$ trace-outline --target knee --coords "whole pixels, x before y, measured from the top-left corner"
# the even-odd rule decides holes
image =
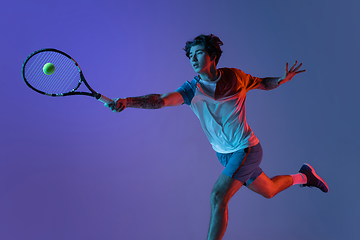
[[[263,193],[262,196],[268,199],[274,198],[273,197],[277,194],[275,192],[271,191],[267,191]]]
[[[226,206],[227,203],[226,198],[224,193],[223,195],[223,193],[219,191],[215,191],[213,190],[210,196],[211,205],[214,206],[220,207],[221,206]]]

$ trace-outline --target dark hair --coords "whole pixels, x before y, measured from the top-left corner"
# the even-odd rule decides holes
[[[210,56],[211,58],[215,53],[216,57],[215,63],[217,64],[221,56],[222,52],[220,46],[223,45],[222,41],[217,37],[212,34],[208,35],[204,35],[202,34],[198,36],[192,41],[187,41],[184,49],[186,53],[186,55],[189,59],[190,51],[191,47],[198,45],[202,45]]]

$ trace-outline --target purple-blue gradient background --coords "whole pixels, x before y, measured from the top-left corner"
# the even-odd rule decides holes
[[[93,99],[85,97],[52,98],[35,93],[26,86],[21,77],[21,64],[32,51],[50,46],[65,51],[78,61],[92,87],[106,96],[115,98],[173,91],[195,75],[182,49],[187,41],[202,33],[218,35],[224,43],[223,54],[218,67],[236,67],[257,77],[282,76],[287,62],[301,61],[307,72],[297,76],[290,82],[273,91],[254,90],[248,93],[247,106],[247,120],[263,145],[264,153],[262,168],[268,176],[296,173],[304,161],[311,163],[329,184],[330,191],[327,195],[316,189],[303,189],[295,186],[269,200],[242,187],[229,203],[229,227],[224,239],[320,239],[333,240],[358,238],[357,230],[360,219],[358,173],[360,165],[357,150],[359,146],[359,109],[358,105],[360,38],[360,1],[348,1],[282,1],[196,0],[68,1],[23,0],[19,1],[2,1],[0,5],[1,92],[0,159],[0,239],[8,240],[63,239],[206,239],[210,212],[209,194],[222,169],[196,118],[188,106],[151,110],[126,109],[123,113],[115,114]]]

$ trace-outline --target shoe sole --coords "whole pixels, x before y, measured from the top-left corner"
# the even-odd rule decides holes
[[[325,193],[329,192],[329,188],[327,184],[321,177],[317,175],[313,167],[310,165],[306,163],[304,165],[308,166],[311,170],[312,174],[318,179],[326,186],[327,190],[326,192],[325,190]]]

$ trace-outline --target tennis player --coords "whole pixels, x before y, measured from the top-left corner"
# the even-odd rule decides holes
[[[279,175],[270,179],[259,166],[262,159],[262,148],[258,139],[246,122],[245,113],[245,101],[247,92],[254,89],[271,90],[289,81],[296,75],[306,70],[299,70],[302,65],[296,63],[289,69],[287,63],[284,77],[274,78],[270,77],[262,78],[255,77],[235,68],[216,68],[222,53],[220,45],[224,45],[219,38],[211,34],[198,36],[192,41],[188,41],[184,49],[192,67],[197,74],[192,81],[187,81],[180,87],[176,91],[164,94],[150,94],[145,96],[114,99],[114,103],[106,105],[115,112],[120,112],[128,107],[133,108],[154,109],[185,104],[189,105],[200,121],[201,125],[217,156],[224,169],[214,186],[211,195],[211,216],[208,234],[208,240],[221,240],[227,228],[228,210],[228,203],[230,199],[243,185],[266,198],[270,198],[293,185],[299,184],[302,186],[315,187],[326,193],[329,189],[325,181],[316,174],[312,166],[305,164],[301,167],[298,173],[291,175]]]

